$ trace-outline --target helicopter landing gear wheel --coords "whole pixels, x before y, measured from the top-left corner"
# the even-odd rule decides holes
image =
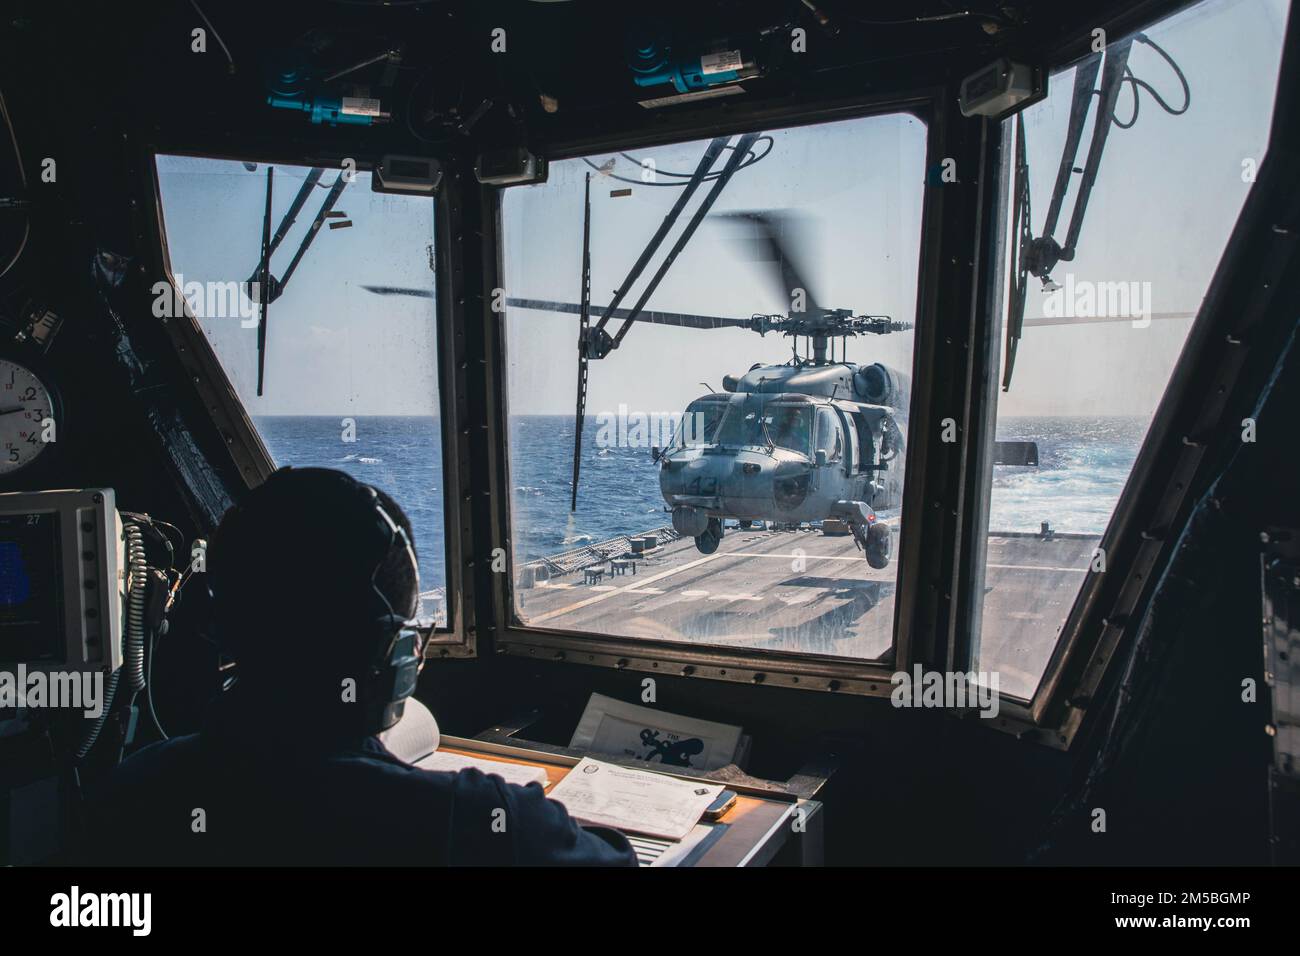
[[[890,555],[891,536],[889,527],[882,524],[874,524],[867,530],[867,541],[864,549],[866,559],[870,567],[879,570],[888,566]]]
[[[712,554],[718,549],[723,533],[721,520],[717,518],[710,518],[706,529],[704,533],[693,538],[697,549],[704,554]]]

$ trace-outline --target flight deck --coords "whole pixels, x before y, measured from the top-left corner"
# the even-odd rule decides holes
[[[524,565],[518,594],[521,619],[530,626],[602,633],[648,640],[675,640],[750,649],[793,651],[873,660],[888,656],[892,640],[897,564],[873,571],[848,534],[828,534],[808,526],[795,530],[728,528],[716,552],[702,555],[689,537],[677,537],[670,527],[596,544]],[[984,670],[996,665],[1004,690],[1031,692],[1068,609],[1062,602],[1076,594],[1100,538],[1095,535],[1048,532],[1042,533],[994,533],[989,538],[982,652]],[[892,551],[897,554],[897,530]]]

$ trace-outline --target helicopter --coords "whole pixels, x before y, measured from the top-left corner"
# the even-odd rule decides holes
[[[710,555],[719,547],[728,517],[747,529],[756,521],[788,525],[836,519],[849,529],[871,568],[882,569],[889,564],[891,531],[876,513],[900,505],[904,434],[898,420],[905,417],[910,391],[908,377],[882,363],[862,365],[842,360],[848,337],[910,331],[912,324],[877,315],[853,315],[849,309],[825,309],[798,264],[789,240],[796,232],[789,216],[769,213],[735,213],[720,217],[749,227],[756,254],[751,257],[765,266],[775,284],[804,307],[787,315],[752,315],[749,328],[763,336],[772,330],[794,340],[791,359],[782,365],[755,364],[746,373],[723,376],[723,391],[699,397],[688,405],[676,440],[668,449],[651,449],[659,468],[660,488],[677,533],[694,538],[698,551]],[[811,354],[799,355],[799,338],[810,344]],[[841,361],[834,361],[834,339],[841,340]]]
[[[877,509],[897,508],[901,498],[901,465],[905,439],[900,419],[905,420],[910,391],[908,376],[881,363],[859,364],[842,360],[847,338],[908,331],[913,325],[881,315],[854,315],[851,310],[823,308],[798,264],[789,238],[797,232],[790,216],[769,212],[728,213],[714,218],[742,225],[784,298],[796,289],[802,310],[786,315],[755,314],[748,319],[639,311],[634,320],[699,328],[744,327],[763,335],[773,331],[796,340],[791,359],[783,365],[754,365],[746,373],[723,376],[723,391],[703,395],[688,404],[671,445],[650,450],[659,470],[660,489],[677,533],[693,538],[700,553],[711,554],[719,548],[727,518],[749,528],[755,521],[794,524],[835,519],[845,525],[872,568],[885,569],[890,559],[891,528],[878,519]],[[559,312],[583,312],[582,304],[508,298],[508,306]],[[593,352],[600,354],[614,340],[595,339]],[[797,343],[801,337],[809,343],[810,354],[800,355]],[[841,343],[841,360],[834,360],[836,339]],[[617,307],[612,317],[627,318]]]
[[[905,393],[902,376],[882,364],[864,365],[795,357],[785,366],[755,366],[744,374],[723,377],[724,392],[701,396],[688,405],[677,438],[669,449],[651,449],[659,470],[660,489],[678,533],[693,537],[698,551],[709,555],[718,549],[727,518],[734,518],[746,529],[755,521],[796,524],[836,518],[848,527],[872,568],[886,568],[890,555],[890,528],[878,520],[877,509],[896,508],[901,497],[901,481],[893,464],[901,461],[905,441],[893,406]]]

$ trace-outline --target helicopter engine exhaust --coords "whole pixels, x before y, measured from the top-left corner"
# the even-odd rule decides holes
[[[892,407],[898,409],[905,414],[910,390],[910,382],[907,376],[881,363],[860,366],[854,376],[854,389],[863,401],[872,404]]]

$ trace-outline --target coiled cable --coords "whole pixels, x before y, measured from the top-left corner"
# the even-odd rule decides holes
[[[138,525],[126,522],[124,529],[128,567],[129,585],[124,646],[124,661],[123,668],[127,676],[128,686],[133,692],[145,688],[145,611],[148,576],[147,558],[143,535]]]

